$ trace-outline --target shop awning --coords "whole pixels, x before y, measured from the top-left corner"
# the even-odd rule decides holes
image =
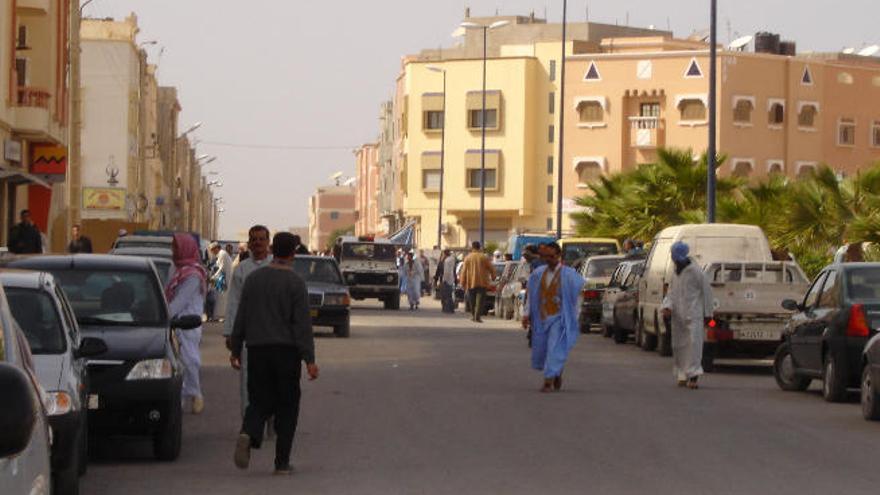
[[[30,183],[42,186],[51,190],[51,185],[43,179],[37,176],[16,168],[14,167],[4,166],[0,165],[0,180],[5,180],[15,185]]]
[[[409,222],[402,228],[388,237],[389,241],[395,244],[410,247],[414,246],[415,234],[415,222]]]

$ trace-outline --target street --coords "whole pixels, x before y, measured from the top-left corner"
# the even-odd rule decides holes
[[[876,464],[878,425],[863,420],[855,403],[829,404],[822,401],[815,383],[808,394],[779,391],[768,368],[726,367],[704,378],[701,390],[692,391],[674,386],[670,360],[594,335],[582,336],[569,361],[562,393],[538,394],[542,377],[530,369],[524,332],[511,322],[488,317],[482,326],[468,321],[462,314],[442,315],[438,302],[424,298],[421,312],[385,311],[371,301],[355,304],[350,339],[336,339],[323,328],[316,344],[321,376],[317,382],[305,382],[291,477],[272,476],[273,443],[254,453],[249,472],[237,471],[231,459],[239,422],[238,377],[229,367],[219,325],[208,326],[203,341],[203,385],[207,406],[203,416],[185,416],[183,453],[177,462],[165,464],[152,460],[148,442],[110,441],[101,445],[82,482],[83,494],[108,494],[415,493],[756,494],[875,493],[880,479]]]

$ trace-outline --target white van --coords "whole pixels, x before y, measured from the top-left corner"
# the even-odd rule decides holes
[[[716,261],[772,262],[771,250],[768,239],[760,227],[748,225],[728,224],[690,224],[666,228],[654,238],[639,286],[639,322],[636,329],[636,341],[644,350],[653,350],[658,347],[661,355],[671,355],[671,337],[659,315],[662,302],[674,273],[674,264],[671,259],[671,246],[678,241],[684,241],[690,247],[690,256],[702,267]]]

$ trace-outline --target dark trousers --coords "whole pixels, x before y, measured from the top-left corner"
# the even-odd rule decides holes
[[[250,437],[252,448],[260,448],[265,424],[270,417],[274,416],[274,426],[277,435],[275,465],[280,468],[288,465],[298,418],[300,398],[301,359],[295,348],[288,346],[256,346],[248,348],[247,370],[248,398],[249,402],[246,409],[241,431]]]
[[[454,308],[453,291],[454,289],[452,285],[447,283],[441,283],[440,289],[441,293],[441,297],[442,311],[446,313],[454,313]]]
[[[468,290],[468,295],[470,302],[470,309],[474,320],[481,319],[484,311],[484,303],[486,292],[486,288],[480,287],[476,287]]]

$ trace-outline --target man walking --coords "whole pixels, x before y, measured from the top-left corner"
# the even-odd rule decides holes
[[[15,254],[39,254],[43,252],[43,246],[41,234],[33,222],[30,210],[25,209],[21,211],[20,216],[21,221],[10,229],[8,245],[9,251]]]
[[[77,224],[72,227],[72,239],[68,246],[68,252],[72,254],[81,253],[92,253],[93,249],[91,239],[81,234],[81,226]]]
[[[531,273],[528,283],[528,306],[522,321],[523,328],[532,328],[532,367],[543,372],[544,380],[541,392],[559,391],[561,387],[563,370],[569,353],[575,344],[579,334],[578,314],[579,310],[579,297],[585,280],[573,269],[560,263],[561,249],[556,242],[541,245],[540,252],[545,264]]]
[[[297,245],[291,233],[281,232],[274,236],[272,244],[273,259],[270,265],[253,272],[244,284],[231,338],[231,366],[236,369],[242,369],[241,352],[246,344],[249,353],[247,385],[249,400],[235,450],[234,461],[237,467],[245,469],[249,466],[251,448],[260,448],[265,424],[272,415],[277,436],[275,454],[275,474],[291,474],[290,456],[298,419],[300,396],[301,361],[305,362],[310,381],[318,378],[319,370],[315,362],[314,343],[308,299],[308,291],[304,281],[293,270],[292,265]]]
[[[241,294],[246,279],[256,270],[269,264],[272,259],[269,253],[269,240],[270,236],[268,228],[262,225],[256,225],[250,228],[248,235],[248,248],[249,256],[235,267],[227,296],[226,318],[224,322],[224,334],[226,338],[227,348],[231,349],[231,337]],[[241,413],[243,417],[248,402],[247,385],[247,352],[245,349],[241,354],[242,370],[240,383]]]
[[[702,358],[705,327],[713,317],[714,307],[714,300],[709,280],[701,269],[689,256],[689,246],[683,242],[676,242],[671,248],[671,258],[675,265],[675,275],[670,284],[669,290],[663,302],[662,309],[664,319],[671,319],[672,342],[675,377],[679,386],[686,386],[690,389],[698,389],[698,377],[703,374]]]
[[[454,313],[455,305],[453,297],[453,293],[456,279],[455,274],[456,260],[449,249],[443,251],[444,257],[442,261],[438,266],[439,283],[439,287],[441,298],[442,311],[445,313]]]
[[[227,251],[221,247],[217,241],[211,243],[210,248],[210,252],[215,258],[215,262],[213,270],[210,276],[211,286],[216,298],[214,309],[214,314],[208,315],[217,321],[225,317],[227,305],[229,284],[233,274],[233,260]]]
[[[481,243],[475,240],[472,244],[472,252],[464,259],[460,277],[461,285],[467,292],[473,322],[482,322],[482,316],[484,308],[484,303],[486,291],[495,275],[495,268],[486,255],[481,252]]]

